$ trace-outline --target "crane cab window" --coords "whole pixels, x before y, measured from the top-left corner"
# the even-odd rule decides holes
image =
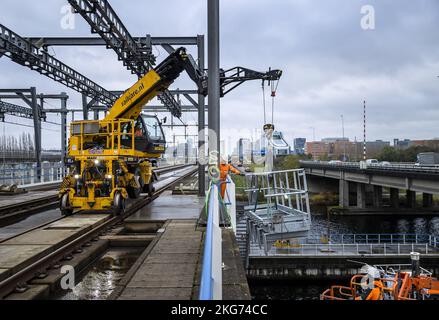
[[[149,116],[143,115],[143,120],[145,125],[149,140],[152,142],[160,143],[158,142],[164,142],[165,140],[164,134],[160,123],[156,116]]]

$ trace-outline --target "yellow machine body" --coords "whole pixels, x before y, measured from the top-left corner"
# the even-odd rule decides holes
[[[151,194],[154,190],[152,186],[154,174],[152,168],[151,159],[159,158],[165,151],[165,144],[164,137],[160,122],[156,120],[151,126],[141,114],[143,106],[163,91],[172,83],[172,77],[165,73],[165,79],[161,78],[155,70],[151,70],[116,100],[103,120],[85,121],[76,121],[71,123],[68,147],[68,157],[72,162],[70,173],[64,180],[59,193],[60,205],[63,214],[68,215],[81,210],[111,210],[120,214],[124,209],[124,201],[128,198],[137,198],[142,191]],[[180,69],[176,71],[167,65],[167,69],[160,70],[173,71],[172,76],[179,75]],[[155,135],[150,132],[148,127],[155,127]],[[182,54],[181,59],[186,58]]]

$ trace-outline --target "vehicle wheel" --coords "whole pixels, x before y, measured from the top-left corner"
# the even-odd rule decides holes
[[[113,203],[113,211],[115,215],[120,215],[124,213],[125,209],[125,200],[121,194],[120,192],[116,192],[114,196]]]
[[[148,196],[152,197],[153,193],[154,195],[155,189],[152,182],[149,184],[145,184],[143,188],[143,192],[148,194]]]
[[[140,173],[140,168],[137,168],[134,173],[134,177],[140,186],[140,188],[127,187],[127,191],[130,198],[135,199],[139,198],[144,186],[144,183]]]
[[[70,208],[69,198],[69,194],[68,193],[64,193],[60,200],[60,209],[63,216],[68,216],[73,214],[73,209]]]

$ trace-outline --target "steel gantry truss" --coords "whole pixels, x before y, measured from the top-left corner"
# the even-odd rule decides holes
[[[43,50],[4,26],[0,24],[0,54],[8,57],[15,62],[38,72],[56,81],[61,83],[74,90],[96,99],[105,105],[109,106],[113,104],[117,97],[113,94],[86,77],[76,71],[52,56]]]
[[[105,0],[68,0],[69,4],[86,20],[91,27],[91,32],[99,34],[106,44],[115,51],[119,58],[130,71],[140,77],[144,75],[156,61],[155,57],[152,53],[151,47],[147,46],[141,46],[136,42],[115,12],[110,4]]]
[[[41,169],[41,156],[42,152],[41,137],[41,122],[46,121],[48,113],[52,113],[61,114],[61,159],[63,163],[66,156],[67,136],[67,113],[78,110],[68,110],[67,107],[68,95],[64,92],[60,94],[38,94],[35,87],[30,88],[22,89],[0,89],[0,121],[4,121],[5,114],[16,116],[33,120],[34,126],[35,159],[37,163],[37,168]],[[45,101],[51,99],[60,100],[61,104],[60,109],[44,109],[44,105]],[[4,100],[15,100],[13,99],[22,100],[30,107],[24,107],[3,101]]]
[[[7,114],[15,116],[30,119],[34,118],[33,117],[33,113],[31,108],[24,107],[9,103],[0,100],[0,121],[5,121],[5,114]]]
[[[147,46],[141,46],[136,42],[115,12],[107,0],[67,0],[70,4],[87,22],[90,25],[92,33],[98,33],[105,42],[107,47],[113,49],[124,64],[132,73],[137,75],[139,78],[145,75],[156,62],[155,58],[151,52],[151,48]],[[158,100],[166,106],[173,116],[180,118],[182,114],[179,103],[167,89],[163,93],[158,96]]]

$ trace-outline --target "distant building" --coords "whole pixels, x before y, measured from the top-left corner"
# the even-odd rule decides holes
[[[242,163],[243,164],[251,163],[252,145],[251,140],[242,138],[238,140],[237,151],[238,161]]]
[[[434,139],[430,140],[412,140],[411,142],[411,146],[423,146],[435,149],[439,149],[439,139]]]
[[[334,143],[340,141],[347,141],[348,143],[349,139],[350,138],[345,138],[337,137],[333,138],[332,137],[328,138],[324,138],[323,137],[322,142],[330,143]]]
[[[303,155],[305,154],[306,142],[306,138],[295,138],[293,143],[294,147],[294,154],[299,155]]]
[[[312,155],[313,159],[318,160],[318,159],[322,159],[328,157],[332,152],[333,146],[332,148],[331,143],[323,142],[324,141],[316,142],[318,141],[315,141],[311,142],[307,142],[306,145],[306,154]]]
[[[343,139],[333,138],[328,138],[318,142],[308,142],[306,145],[306,153],[312,155],[314,159],[327,159],[351,161],[360,161],[363,157],[363,142],[350,142],[348,138]],[[371,141],[366,142],[367,158],[376,158],[384,148],[390,146],[390,142],[386,142],[381,140]]]
[[[406,149],[410,147],[412,143],[410,139],[398,140],[400,139],[394,139],[394,147],[402,150]]]
[[[385,147],[390,147],[390,142],[388,142],[380,140],[378,140],[374,141],[366,142],[366,146],[367,156],[369,158],[376,158],[381,152]]]

